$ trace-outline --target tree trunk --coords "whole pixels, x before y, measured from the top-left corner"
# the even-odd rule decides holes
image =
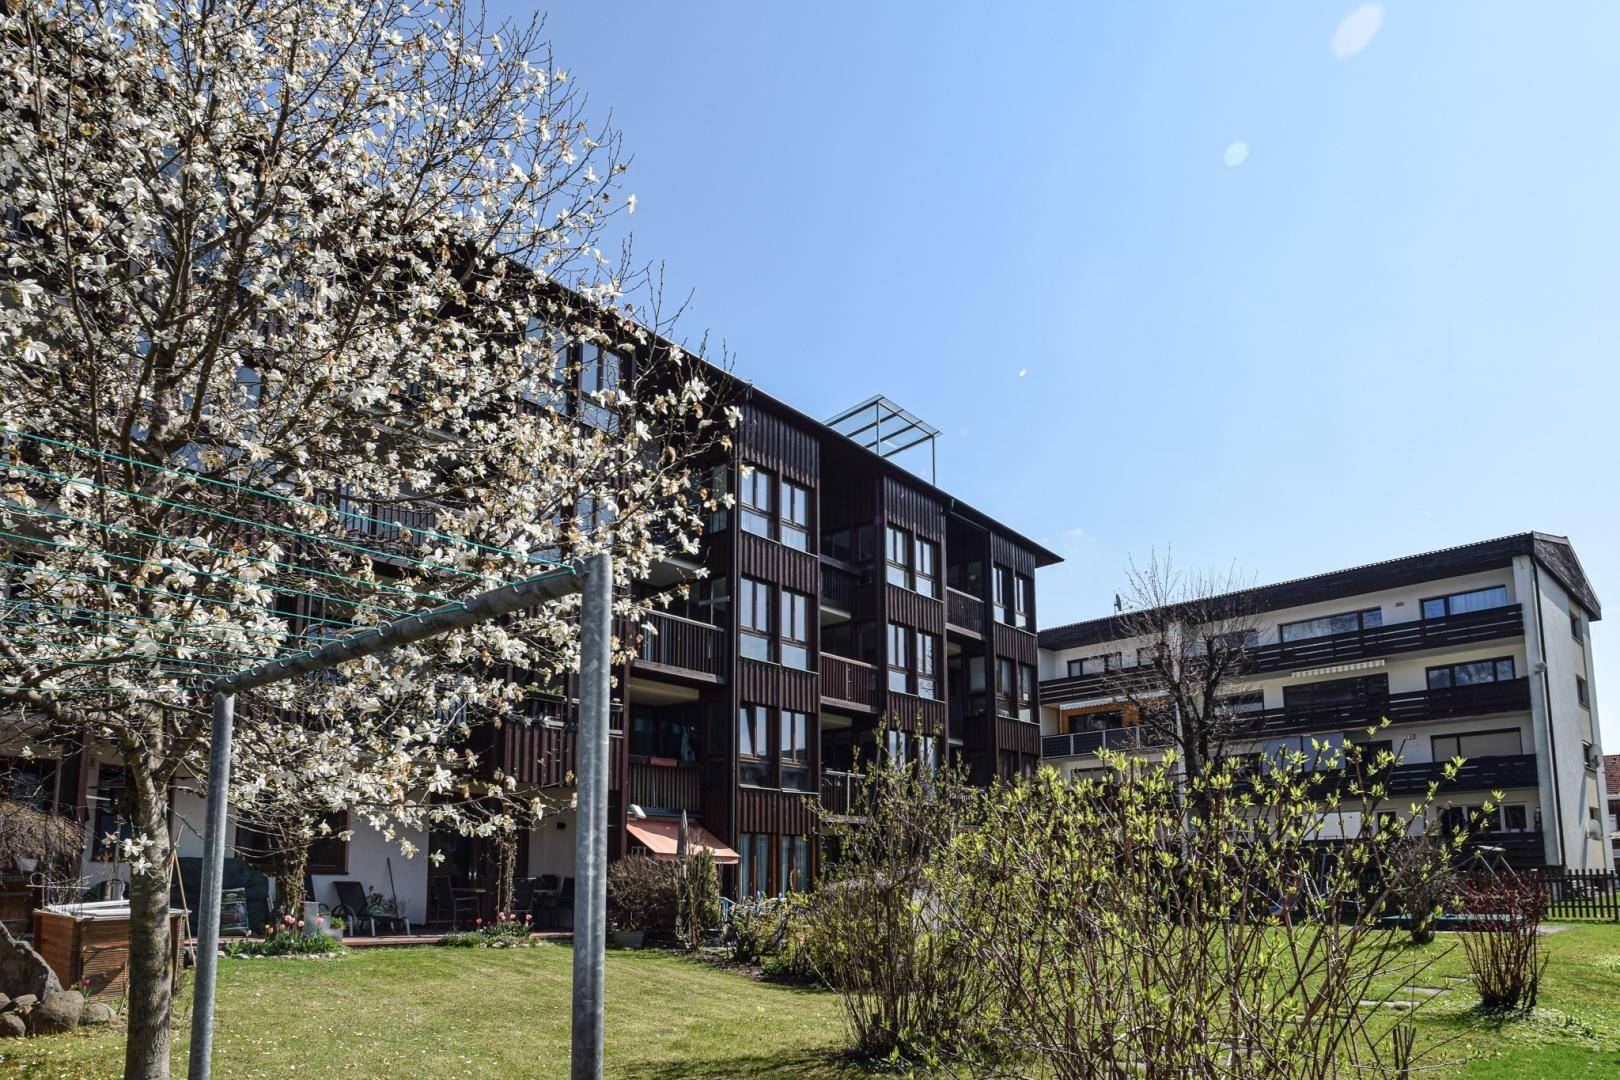
[[[301,839],[291,839],[290,831],[279,841],[287,846],[278,864],[275,879],[277,904],[284,914],[291,914],[295,920],[303,917],[303,902],[309,898],[305,896],[305,883],[308,860],[308,850]]]
[[[125,758],[134,835],[146,844],[144,855],[149,864],[141,873],[132,869],[130,887],[130,934],[128,950],[128,1028],[124,1077],[128,1080],[167,1080],[169,1075],[172,974],[169,969],[170,846],[165,799],[145,760]]]

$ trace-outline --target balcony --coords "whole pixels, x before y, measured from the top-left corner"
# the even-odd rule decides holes
[[[821,656],[821,699],[866,711],[875,711],[877,706],[877,673],[873,665],[823,652]]]
[[[1043,736],[1041,742],[1041,758],[1057,758],[1095,755],[1100,751],[1119,751],[1154,748],[1163,744],[1161,740],[1138,725],[1064,734]]]
[[[1264,645],[1253,650],[1249,674],[1263,674],[1425,650],[1460,646],[1483,641],[1523,635],[1523,610],[1517,604],[1450,616],[1412,621],[1298,641]],[[1125,680],[1136,680],[1141,686],[1151,679],[1151,671],[1128,667],[1117,671],[1049,679],[1040,684],[1041,701],[1048,704],[1105,696],[1117,690]]]
[[[637,647],[637,665],[718,683],[723,678],[724,634],[718,627],[662,612],[652,612],[644,616],[643,624],[651,626],[652,632],[641,631]],[[622,622],[618,629],[622,635],[632,629]]]
[[[985,605],[982,599],[952,588],[946,588],[946,617],[949,625],[976,633],[982,633],[985,620]]]
[[[1295,733],[1363,728],[1377,724],[1384,718],[1397,725],[1529,710],[1530,704],[1529,682],[1527,677],[1499,682],[1392,694],[1352,703],[1264,710],[1249,715],[1253,727],[1241,734],[1260,738]]]
[[[856,596],[861,585],[861,576],[852,568],[823,556],[821,561],[820,598],[825,606],[847,612],[854,611]]]
[[[701,808],[701,779],[698,765],[694,763],[674,763],[656,760],[631,761],[629,775],[628,802],[647,810],[696,812]]]
[[[861,807],[861,788],[865,779],[864,774],[822,769],[820,804],[827,813],[839,818],[851,818],[864,816],[864,811]]]
[[[1523,634],[1523,610],[1518,604],[1441,617],[1397,623],[1361,630],[1291,642],[1270,644],[1253,649],[1251,672],[1258,673],[1291,670],[1366,658],[1463,645]]]
[[[1538,786],[1537,757],[1533,753],[1468,759],[1461,767],[1454,781],[1441,785],[1441,792],[1481,792]],[[1430,783],[1440,780],[1447,762],[1423,762],[1395,765],[1388,783],[1390,795],[1410,795],[1425,792]]]

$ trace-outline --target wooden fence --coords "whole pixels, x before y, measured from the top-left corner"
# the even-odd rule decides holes
[[[1620,873],[1603,870],[1573,870],[1551,868],[1539,871],[1536,877],[1542,891],[1548,919],[1554,921],[1597,921],[1620,922]]]

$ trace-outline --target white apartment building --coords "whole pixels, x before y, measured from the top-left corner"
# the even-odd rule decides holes
[[[1390,782],[1394,794],[1420,793],[1453,756],[1468,758],[1459,778],[1441,790],[1435,813],[1459,815],[1503,793],[1490,829],[1475,836],[1518,865],[1610,870],[1615,860],[1607,839],[1607,805],[1589,636],[1601,608],[1567,537],[1525,533],[1245,590],[1236,598],[1259,622],[1249,671],[1230,688],[1230,705],[1247,721],[1228,753],[1264,754],[1317,742],[1385,742],[1401,757]],[[1139,747],[1131,715],[1108,690],[1120,680],[1107,672],[1135,666],[1141,642],[1129,639],[1112,616],[1040,631],[1042,761],[1068,774],[1098,769],[1098,749]],[[1367,729],[1387,717],[1390,724],[1370,737]]]

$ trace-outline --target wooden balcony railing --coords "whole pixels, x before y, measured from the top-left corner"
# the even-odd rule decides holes
[[[1278,642],[1253,649],[1250,670],[1256,673],[1296,669],[1351,660],[1442,647],[1452,647],[1475,642],[1523,635],[1523,610],[1516,604],[1443,617],[1394,623],[1368,629],[1290,642]]]
[[[1263,645],[1252,650],[1248,672],[1254,674],[1293,670],[1314,666],[1519,636],[1523,634],[1523,609],[1517,604],[1456,615],[1390,624],[1384,626],[1292,642]],[[1120,671],[1054,678],[1040,683],[1041,701],[1049,704],[1108,695],[1128,680],[1145,685],[1153,676],[1149,670],[1126,667]]]
[[[630,765],[628,802],[646,809],[695,811],[701,808],[701,779],[698,765],[694,763],[670,764],[632,761]]]
[[[1264,710],[1250,714],[1250,728],[1243,733],[1259,737],[1312,731],[1341,730],[1368,727],[1386,718],[1394,725],[1425,722],[1528,710],[1530,706],[1529,681],[1525,678],[1504,681],[1369,697],[1357,702]]]
[[[821,805],[829,813],[842,817],[863,816],[861,789],[865,779],[864,774],[823,769],[821,776]]]
[[[669,668],[705,674],[719,678],[723,677],[724,636],[722,630],[718,627],[662,612],[651,612],[644,617],[642,626],[650,626],[651,630],[620,624],[619,633],[639,633],[637,654],[641,661]]]
[[[985,617],[985,605],[982,599],[949,587],[946,591],[946,615],[948,624],[976,631],[982,631]]]
[[[877,701],[877,671],[872,665],[824,652],[821,655],[821,696],[875,710]]]
[[[847,612],[854,609],[856,596],[861,584],[861,577],[852,570],[823,558],[821,563],[820,580],[820,598],[824,604]]]

